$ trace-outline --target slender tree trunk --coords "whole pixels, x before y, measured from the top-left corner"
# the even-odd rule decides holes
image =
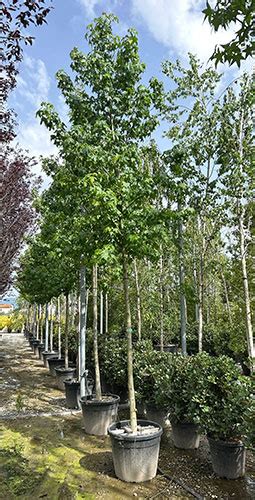
[[[245,302],[246,320],[247,347],[250,364],[251,373],[253,373],[255,368],[254,366],[255,362],[253,338],[253,331],[251,315],[251,307],[249,289],[248,277],[247,272],[245,240],[245,226],[244,222],[245,218],[245,208],[243,202],[244,193],[242,188],[240,196],[237,201],[237,205],[239,209],[239,232],[240,244],[241,262],[243,282],[244,298]],[[240,171],[241,177],[243,174],[243,167],[242,163],[243,157],[243,141],[245,140],[244,133],[244,111],[242,110],[240,121],[239,148],[239,153],[241,161],[240,164]]]
[[[69,326],[69,295],[68,292],[65,296],[66,301],[65,306],[65,368],[68,368],[69,364],[69,352],[68,348]]]
[[[80,327],[80,343],[79,341],[80,353],[79,357],[80,361],[79,366],[80,390],[80,394],[83,398],[86,394],[85,376],[84,378],[86,366],[86,271],[85,266],[82,266],[80,270],[80,319],[79,323]]]
[[[101,400],[102,398],[100,378],[99,358],[98,353],[98,325],[97,302],[97,265],[94,265],[93,268],[93,323],[94,345],[94,352],[95,374],[96,395],[96,399]]]
[[[104,292],[100,291],[100,335],[104,334],[103,333],[104,315],[104,306],[103,293]]]
[[[43,332],[43,323],[44,311],[44,307],[42,304],[41,308],[41,312],[40,325],[40,340],[42,344],[43,342],[44,337]]]
[[[109,305],[108,294],[106,291],[105,298],[105,335],[108,335],[108,328],[109,312]]]
[[[37,314],[36,329],[36,339],[39,340],[40,324],[40,307],[41,309],[40,303],[37,307]]]
[[[130,423],[132,432],[135,433],[137,432],[137,421],[136,408],[135,395],[133,373],[133,362],[132,339],[132,335],[131,312],[130,307],[129,288],[128,265],[126,256],[123,254],[123,285],[124,289],[125,311],[125,323],[127,338],[128,350],[127,355],[128,353],[128,384],[130,407]]]
[[[75,313],[76,299],[74,291],[71,295],[71,327],[74,328],[75,326]]]
[[[37,312],[37,308],[36,304],[34,304],[33,309],[33,324],[32,328],[33,336],[36,337],[36,322]]]
[[[141,338],[142,321],[141,319],[141,296],[140,287],[139,276],[136,259],[134,259],[134,267],[135,277],[136,293],[137,305],[136,309],[137,317],[137,327],[138,339],[140,342]]]
[[[183,243],[183,223],[181,219],[179,221],[178,233],[179,239],[178,251],[179,249],[179,277],[180,299],[180,312],[181,334],[181,338],[182,352],[185,356],[187,353],[186,337],[187,319],[187,315],[186,298],[184,288],[184,266]],[[178,211],[181,212],[181,206],[178,202]]]
[[[202,247],[200,250],[199,260],[198,283],[198,352],[202,352],[203,348],[203,325],[204,321],[203,314],[204,292],[204,251],[205,247],[204,230],[204,225],[202,220],[200,216],[198,216],[198,231],[201,236],[202,240]]]
[[[242,273],[245,304],[246,318],[247,345],[248,349],[248,354],[250,362],[250,367],[252,374],[254,371],[254,357],[253,332],[251,314],[251,309],[248,278],[247,272],[246,255],[245,244],[244,221],[244,207],[241,207],[241,213],[239,219],[240,246],[241,256]]]
[[[62,350],[61,343],[61,298],[59,295],[57,305],[57,314],[58,332],[58,356],[60,360],[61,358],[61,348]]]
[[[48,303],[46,303],[45,308],[45,351],[48,351],[49,349],[49,307]]]
[[[160,349],[163,353],[164,347],[164,303],[163,284],[163,257],[161,254],[159,265],[160,263],[160,275],[159,279],[160,297]]]
[[[53,304],[51,299],[50,306],[50,350],[52,353],[53,349],[53,329],[54,325],[53,316]]]

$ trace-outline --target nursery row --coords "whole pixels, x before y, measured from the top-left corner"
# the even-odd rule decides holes
[[[161,434],[164,429],[171,426],[173,442],[177,448],[186,449],[198,448],[201,434],[206,432],[209,442],[213,471],[221,477],[233,478],[242,477],[245,472],[245,445],[250,446],[254,437],[254,429],[252,425],[255,409],[251,380],[241,375],[233,360],[225,356],[213,357],[205,353],[187,357],[180,354],[175,354],[154,350],[150,341],[139,341],[135,344],[133,365],[137,399],[138,429],[134,436],[127,421],[117,422],[118,406],[127,401],[125,346],[120,346],[108,356],[102,364],[101,377],[103,392],[101,400],[96,399],[94,393],[94,377],[85,372],[86,394],[80,398],[80,383],[76,376],[76,366],[70,366],[67,370],[63,369],[64,359],[60,357],[58,352],[44,352],[45,345],[26,332],[27,337],[34,352],[55,377],[60,390],[65,390],[67,408],[82,408],[85,432],[89,434],[102,435],[110,434],[112,439],[113,453],[116,476],[124,480],[139,482],[152,478],[156,474]],[[122,362],[122,370],[117,369]],[[115,358],[117,368],[113,367]],[[119,360],[115,355],[118,350]],[[148,447],[151,453],[148,457]],[[110,339],[113,347],[114,342]]]

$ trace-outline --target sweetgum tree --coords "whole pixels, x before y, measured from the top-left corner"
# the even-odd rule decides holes
[[[137,427],[132,359],[132,328],[129,293],[129,266],[133,258],[151,254],[159,231],[156,208],[153,202],[156,196],[155,181],[153,173],[142,160],[141,143],[150,135],[157,125],[157,118],[152,113],[153,101],[160,93],[160,87],[157,81],[153,80],[148,88],[141,81],[145,66],[139,59],[137,34],[133,29],[129,29],[126,36],[122,38],[113,34],[112,24],[118,20],[115,16],[104,14],[90,25],[85,36],[91,48],[90,52],[84,54],[76,48],[71,52],[71,68],[75,74],[74,80],[62,70],[57,73],[58,84],[69,108],[70,128],[66,127],[51,104],[43,103],[38,113],[42,121],[51,132],[51,138],[58,147],[64,160],[67,173],[67,181],[79,186],[79,211],[74,213],[73,217],[79,238],[87,237],[87,248],[90,248],[90,258],[96,263],[117,261],[121,263],[125,306],[125,325],[128,342],[128,379],[131,425],[134,433]],[[57,174],[54,165],[49,161]]]

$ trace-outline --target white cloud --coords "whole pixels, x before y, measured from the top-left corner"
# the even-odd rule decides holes
[[[205,5],[205,1],[199,0],[132,0],[133,13],[136,17],[139,16],[146,24],[148,28],[156,40],[169,48],[171,53],[175,52],[180,57],[186,57],[188,51],[198,55],[202,61],[207,61],[212,53],[215,45],[218,43],[225,43],[231,39],[234,30],[226,31],[222,30],[217,33],[213,33],[212,29],[207,22],[203,23],[203,17],[202,10]]]
[[[103,9],[103,11],[110,11],[108,10],[114,11],[114,10],[119,3],[120,5],[120,0],[78,0],[78,1],[85,9],[86,17],[95,17],[97,13],[96,14],[96,9],[97,7],[101,9]]]

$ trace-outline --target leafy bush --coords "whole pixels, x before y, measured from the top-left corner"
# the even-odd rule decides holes
[[[114,336],[101,338],[100,347],[100,366],[101,370],[104,375],[106,382],[120,386],[127,386],[127,354],[126,339],[118,337],[116,333]]]
[[[247,433],[248,412],[252,401],[251,396],[251,382],[248,378],[241,375],[233,360],[224,355],[217,358],[210,358],[210,363],[204,377],[206,404],[209,409],[203,422],[204,427],[209,435],[214,438],[224,440],[239,438]]]
[[[10,316],[4,315],[0,315],[0,330],[1,330],[6,327],[9,329],[11,324],[11,321]]]
[[[166,405],[162,399],[161,390],[162,381],[166,381],[168,379],[171,368],[171,362],[173,355],[169,353],[157,351],[154,350],[150,341],[142,341],[137,343],[134,352],[134,378],[137,400],[142,403],[146,403],[154,406],[158,408],[164,409]]]
[[[171,368],[163,375],[159,389],[160,389],[159,400],[163,406],[169,410],[171,422],[179,423],[193,423],[200,424],[203,419],[203,415],[208,413],[209,409],[207,403],[204,379],[206,375],[206,371],[210,365],[210,356],[205,353],[201,353],[194,356],[182,356],[184,355],[173,356],[171,362]]]

